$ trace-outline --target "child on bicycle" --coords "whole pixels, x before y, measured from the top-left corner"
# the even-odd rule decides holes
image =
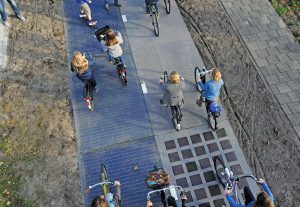
[[[83,82],[88,81],[90,81],[92,88],[95,89],[97,84],[93,74],[93,71],[89,68],[88,61],[84,55],[82,55],[82,53],[78,51],[75,51],[73,55],[73,58],[71,64],[71,71],[76,73],[76,77]]]
[[[182,90],[185,86],[184,81],[183,83],[184,78],[179,75],[176,71],[172,71],[169,78],[170,80],[170,82],[164,83],[162,78],[160,81],[160,85],[162,89],[164,92],[163,98],[160,102],[166,106],[182,106],[183,102],[183,94]]]
[[[88,4],[92,2],[91,0],[77,0],[77,3],[81,4],[80,5],[80,12],[79,16],[82,18],[86,18],[89,22],[89,26],[93,26],[96,25],[97,21],[92,19],[91,12],[91,10]]]
[[[158,10],[158,6],[157,5],[159,1],[160,0],[145,0],[146,8],[146,13],[149,14],[150,14],[150,7],[152,3],[154,3],[157,13],[159,13]]]
[[[259,179],[258,183],[261,184],[262,188],[263,192],[262,190],[257,196],[257,197],[256,201],[255,199],[248,186],[247,185],[244,189],[245,199],[245,205],[236,204],[234,200],[230,195],[231,194],[231,190],[227,190],[227,189],[224,190],[224,194],[226,198],[230,204],[231,207],[275,207],[274,203],[274,199],[273,195],[265,181],[263,179]]]
[[[120,206],[121,196],[121,192],[120,185],[121,185],[119,181],[114,181],[115,192],[114,196],[112,193],[108,193],[106,196],[102,195],[99,195],[97,196],[92,200],[91,207],[118,207]]]
[[[102,38],[101,43],[101,45],[104,51],[106,51],[108,55],[108,59],[112,64],[114,61],[114,59],[119,58],[122,63],[123,63],[123,59],[122,55],[123,53],[122,49],[120,45],[121,44],[123,43],[123,39],[121,34],[119,31],[115,31],[111,29],[108,29],[106,33],[106,38],[104,41]]]

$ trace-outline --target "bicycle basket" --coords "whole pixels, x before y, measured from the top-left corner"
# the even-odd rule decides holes
[[[209,105],[209,111],[216,114],[220,114],[220,113],[222,110],[222,108],[214,101],[212,101]]]
[[[94,34],[98,41],[99,41],[103,40],[104,36],[105,38],[106,32],[110,27],[107,25],[106,26],[96,30]]]
[[[170,181],[170,176],[162,169],[157,170],[159,171],[152,171],[148,173],[146,180],[146,184],[148,188],[153,189],[159,189],[164,187],[168,185],[169,185]]]

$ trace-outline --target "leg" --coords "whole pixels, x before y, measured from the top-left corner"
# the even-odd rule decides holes
[[[250,202],[255,200],[255,199],[251,191],[248,186],[245,186],[244,189],[245,201],[245,205],[248,205]]]
[[[7,15],[5,10],[4,1],[2,0],[0,0],[0,11],[1,17],[4,23],[4,21],[7,21]]]
[[[160,191],[161,202],[163,203],[164,207],[166,207],[166,200],[164,191],[162,191],[164,190]]]
[[[7,1],[10,5],[14,12],[17,17],[21,16],[20,15],[20,12],[17,6],[15,1],[13,0],[7,0]]]
[[[81,11],[84,11],[85,15],[86,13],[86,18],[90,21],[92,21],[91,12],[89,5],[86,3],[85,3],[81,5]]]
[[[149,14],[150,12],[150,5],[149,0],[145,0],[146,9],[146,13]]]
[[[109,10],[108,0],[104,0],[104,8],[107,10]]]
[[[114,2],[115,6],[120,7],[121,7],[121,4],[117,1],[119,0],[114,0]]]
[[[93,74],[90,80],[92,88],[93,90],[97,85],[97,83],[94,77],[94,76]]]

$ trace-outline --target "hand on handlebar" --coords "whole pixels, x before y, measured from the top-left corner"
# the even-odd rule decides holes
[[[89,193],[91,189],[90,188],[86,188],[88,189],[85,189],[84,193]]]
[[[182,80],[183,82],[184,78],[185,77],[180,76],[180,80]]]
[[[266,182],[261,178],[259,178],[257,182],[260,184],[262,184]]]
[[[160,78],[160,83],[163,83],[164,81],[163,77]]]
[[[120,181],[114,181],[113,185],[114,183],[114,186],[121,186]]]
[[[149,200],[147,202],[147,207],[153,207],[153,203]]]
[[[230,195],[232,191],[233,190],[226,189],[225,187],[224,192],[224,196]]]

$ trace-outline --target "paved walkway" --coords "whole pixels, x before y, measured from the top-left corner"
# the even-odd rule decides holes
[[[6,67],[7,61],[7,51],[8,37],[9,27],[5,27],[2,22],[2,20],[1,19],[0,28],[0,71]],[[10,8],[6,1],[5,6]],[[0,75],[1,79],[3,74]],[[9,10],[8,8],[7,10]]]
[[[281,105],[285,113],[288,117],[299,137],[300,137],[300,46],[288,29],[285,24],[267,0],[221,0],[234,25],[247,47],[266,83]]]

